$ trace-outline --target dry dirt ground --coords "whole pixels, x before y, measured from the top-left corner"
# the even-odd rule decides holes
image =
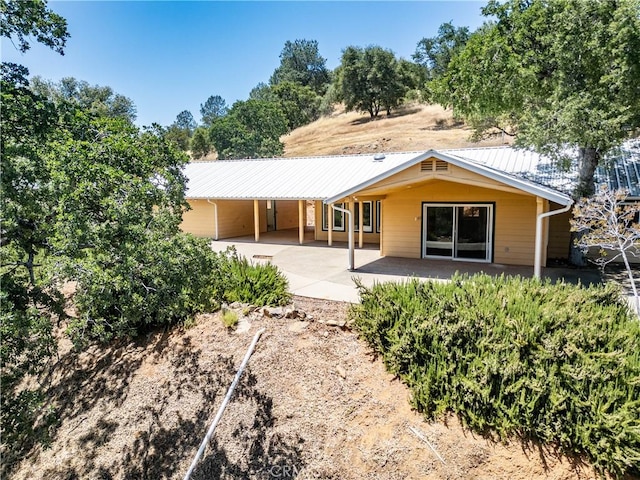
[[[455,120],[451,110],[446,110],[439,105],[409,104],[401,107],[388,116],[384,113],[373,119],[367,113],[345,112],[344,107],[338,104],[332,115],[323,117],[307,125],[298,128],[280,138],[285,147],[284,157],[294,157],[332,155],[348,155],[380,152],[423,151],[434,149],[499,146],[511,143],[512,138],[498,134],[478,142],[471,141],[472,129],[463,123]],[[208,161],[218,159],[215,151],[204,157],[195,161]]]
[[[244,334],[225,330],[218,315],[202,315],[192,328],[153,332],[138,341],[91,348],[77,356],[65,341],[51,379],[51,399],[59,411],[59,424],[52,446],[45,451],[37,447],[11,475],[16,479],[173,479],[183,478],[214,416],[257,329],[266,328],[216,432],[192,478],[197,479],[488,479],[594,479],[598,477],[588,465],[536,445],[515,440],[508,444],[497,443],[464,430],[455,418],[429,423],[409,407],[407,388],[386,372],[380,360],[373,357],[368,347],[350,330],[324,325],[319,320],[344,320],[348,304],[295,297],[295,307],[314,317],[307,325],[298,320],[256,318]],[[409,430],[409,426],[421,433],[443,459],[442,463],[428,445]]]
[[[402,107],[388,116],[382,112],[378,118],[371,119],[369,115],[356,112],[345,112],[343,107],[337,107],[333,115],[325,117],[297,129],[281,138],[285,146],[285,157],[320,155],[347,155],[364,153],[402,151],[423,151],[433,148],[453,148],[499,146],[511,142],[509,137],[496,136],[481,142],[474,142],[470,140],[472,129],[453,118],[451,110],[446,110],[437,105],[414,104]]]

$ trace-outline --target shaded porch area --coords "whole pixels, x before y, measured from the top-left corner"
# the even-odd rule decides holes
[[[263,233],[258,244],[252,236],[247,236],[211,242],[212,248],[217,251],[222,251],[232,244],[240,254],[255,262],[272,262],[288,277],[291,292],[296,295],[340,301],[355,302],[359,300],[353,279],[357,277],[368,287],[377,282],[402,281],[412,278],[447,280],[456,272],[472,274],[483,272],[490,275],[516,275],[533,278],[534,271],[533,267],[446,260],[381,257],[378,244],[364,245],[363,249],[355,248],[355,271],[348,271],[347,266],[348,251],[346,242],[334,242],[332,246],[323,241],[313,241],[313,232],[305,232],[305,243],[298,245],[297,229]],[[597,269],[553,268],[542,268],[542,277],[557,281],[563,280],[570,283],[592,284],[602,282]]]

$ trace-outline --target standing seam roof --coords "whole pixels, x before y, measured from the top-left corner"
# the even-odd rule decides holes
[[[479,173],[555,201],[570,200],[569,196],[577,180],[577,165],[573,164],[564,169],[559,167],[556,161],[532,151],[507,147],[489,147],[483,148],[449,149],[435,151],[386,153],[381,161],[374,160],[374,154],[265,159],[225,160],[189,163],[184,169],[188,180],[186,197],[193,199],[289,199],[326,200],[346,196],[355,189],[387,177],[430,156],[438,156]],[[626,143],[602,162],[596,173],[596,181],[613,189],[628,188],[631,197],[640,197],[640,139]]]

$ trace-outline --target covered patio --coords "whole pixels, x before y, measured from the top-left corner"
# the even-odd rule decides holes
[[[403,281],[411,278],[447,280],[456,272],[472,274],[483,272],[490,275],[518,275],[524,277],[532,277],[534,272],[530,266],[518,266],[472,262],[429,259],[416,259],[380,256],[378,245],[366,245],[355,250],[355,271],[349,271],[345,266],[348,253],[346,242],[335,242],[329,247],[325,241],[315,241],[309,232],[308,240],[300,246],[294,230],[262,233],[259,243],[250,235],[211,242],[212,248],[217,251],[222,251],[233,245],[239,253],[254,262],[270,262],[277,266],[289,280],[290,291],[295,295],[356,303],[360,300],[353,280],[358,277],[364,285],[371,286],[376,282]],[[585,285],[601,282],[600,273],[594,269],[556,268],[547,267],[542,269],[542,277],[557,281],[563,280],[569,283],[580,282]]]

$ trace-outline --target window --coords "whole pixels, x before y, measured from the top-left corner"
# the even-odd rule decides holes
[[[373,232],[373,222],[372,208],[373,202],[369,201],[364,201],[366,202],[362,202],[363,210],[363,232]],[[358,201],[355,205],[355,214],[354,218],[355,222],[355,231],[359,233],[360,217],[360,204]]]
[[[333,231],[345,231],[345,215],[342,211],[334,210],[333,213],[334,220],[333,225]],[[330,206],[326,204],[323,204],[322,230],[328,230],[328,224],[330,216],[329,211]],[[346,204],[342,203],[335,203],[334,206],[342,208],[346,208]]]
[[[423,204],[423,257],[442,257],[475,261],[491,262],[492,253],[493,204]]]
[[[376,233],[380,233],[381,229],[381,201],[379,200],[377,201],[376,202]]]

